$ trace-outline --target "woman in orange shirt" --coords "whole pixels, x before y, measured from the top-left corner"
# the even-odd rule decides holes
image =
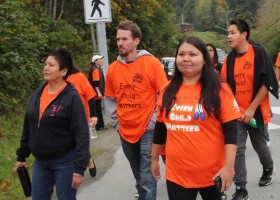
[[[220,79],[219,75],[213,70],[206,46],[199,38],[191,37],[181,41],[176,51],[175,72],[174,77],[168,85],[163,89],[157,102],[158,110],[154,137],[152,149],[152,160],[151,169],[153,176],[157,181],[160,177],[159,157],[163,144],[165,144],[166,162],[166,175],[168,195],[170,200],[195,200],[199,192],[204,200],[221,200],[221,192],[226,191],[232,183],[236,150],[237,136],[237,119],[241,117],[238,106],[228,85]],[[221,176],[222,184],[221,191],[217,191],[213,181],[217,176]]]
[[[102,108],[102,100],[104,96],[105,85],[105,81],[103,71],[101,67],[102,67],[102,60],[104,56],[96,55],[95,54],[92,58],[91,65],[89,72],[89,81],[92,87],[96,93],[97,95],[95,98],[96,109],[97,115],[98,120],[95,128],[97,129],[95,130],[100,130],[104,129],[104,122]]]

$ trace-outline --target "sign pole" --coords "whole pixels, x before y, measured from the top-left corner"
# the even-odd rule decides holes
[[[108,67],[109,63],[108,60],[107,45],[106,36],[106,32],[105,23],[103,22],[99,22],[96,24],[97,34],[97,39],[98,51],[101,56],[104,56],[103,61],[103,65],[105,68],[104,74],[106,74]]]

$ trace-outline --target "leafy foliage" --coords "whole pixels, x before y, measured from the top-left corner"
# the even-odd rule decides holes
[[[1,113],[10,114],[5,111],[12,110],[23,102],[25,102],[32,91],[42,83],[43,59],[49,51],[57,47],[65,47],[72,50],[75,59],[79,66],[84,66],[88,58],[85,53],[91,54],[90,41],[83,41],[79,31],[69,24],[62,20],[56,21],[52,20],[47,14],[46,10],[36,2],[29,0],[31,1],[6,1],[0,5],[0,21],[1,25],[0,30],[0,40],[1,44],[0,49],[0,85],[1,89],[0,94],[0,109]],[[83,48],[83,52],[79,51]]]
[[[124,0],[113,0],[111,2],[113,21],[109,24],[107,24],[107,32],[110,37],[110,40],[108,40],[108,45],[110,53],[110,57],[115,59],[117,50],[115,37],[116,33],[116,28],[119,22],[126,19],[136,22],[140,27],[143,35],[142,40],[139,47],[145,49],[149,51],[158,57],[162,57],[163,56],[174,52],[174,41],[176,37],[176,27],[173,22],[172,17],[174,12],[171,6],[172,0]]]
[[[31,8],[27,5],[23,3],[15,1],[8,1],[3,4],[0,4],[0,21],[1,25],[0,34],[1,40],[0,53],[1,53],[0,60],[0,81],[1,93],[0,110],[5,111],[10,109],[17,105],[19,101],[27,96],[34,87],[38,86],[40,80],[39,78],[42,70],[39,66],[40,58],[40,54],[45,47],[46,47],[47,41],[46,35],[40,31],[42,25],[43,27],[45,22],[32,19],[35,18],[35,12],[37,16],[43,13],[35,7],[36,8]]]

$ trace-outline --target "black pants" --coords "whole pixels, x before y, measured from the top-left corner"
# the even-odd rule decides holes
[[[221,196],[219,192],[216,190],[215,186],[211,186],[204,188],[185,188],[173,182],[167,180],[166,182],[167,184],[167,188],[169,199],[170,200],[196,200],[198,192],[199,192],[203,200],[221,200]]]
[[[96,126],[96,130],[99,130],[104,128],[104,121],[103,116],[101,102],[102,104],[102,99],[95,99],[96,108],[97,116],[98,120]]]

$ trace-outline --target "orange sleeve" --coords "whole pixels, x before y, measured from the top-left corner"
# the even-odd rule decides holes
[[[105,96],[106,96],[110,97],[115,98],[115,94],[112,82],[112,73],[114,66],[112,63],[108,68],[108,70],[106,75],[105,90]]]
[[[99,70],[95,69],[92,73],[92,80],[95,81],[100,81],[100,74]]]
[[[227,75],[227,64],[226,66],[227,61],[227,57],[226,57],[223,63],[220,75],[225,81],[227,77],[226,73]]]
[[[223,123],[228,122],[235,119],[239,119],[241,117],[241,113],[238,105],[230,88],[228,84],[224,83],[222,83],[222,89],[220,93],[221,105],[221,111],[220,116],[222,124]]]
[[[96,96],[97,96],[96,92],[93,89],[88,80],[84,74],[81,74],[80,79],[80,81],[79,79],[81,86],[82,84],[82,88],[83,92],[81,93],[85,94],[85,97],[87,101],[95,97]]]
[[[280,53],[279,51],[278,55],[275,65],[275,66],[280,68]]]

